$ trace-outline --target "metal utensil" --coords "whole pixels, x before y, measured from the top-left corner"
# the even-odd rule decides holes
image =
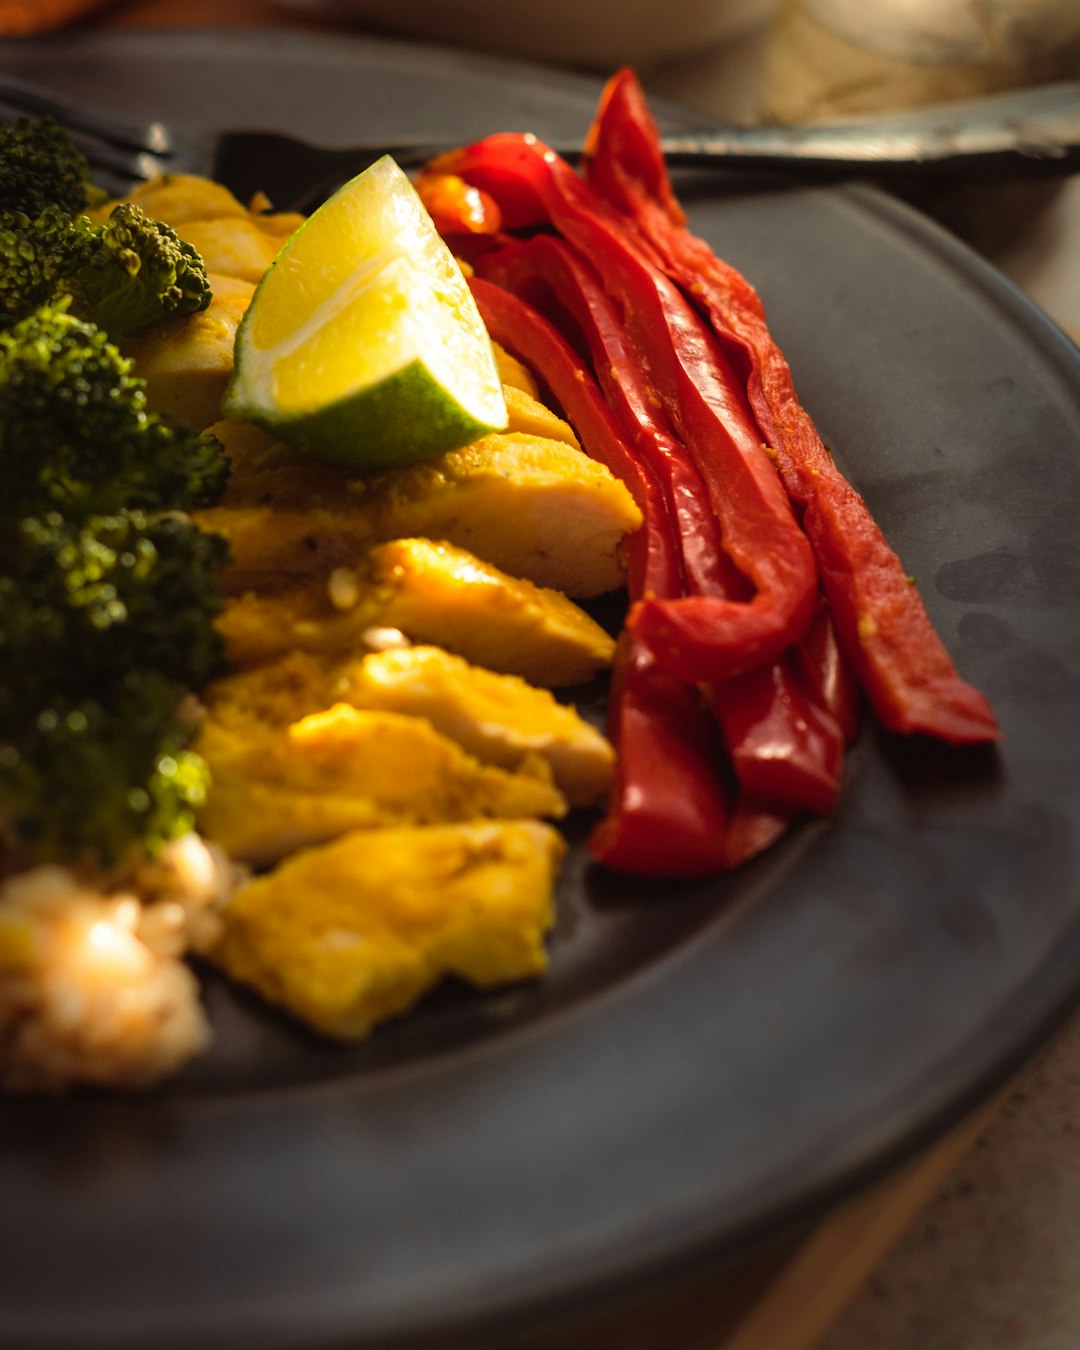
[[[879,177],[887,174],[977,176],[1069,173],[1080,166],[1080,84],[1067,83],[835,125],[739,127],[722,125],[713,130],[664,137],[662,145],[670,166],[695,169],[764,169],[816,178]],[[116,194],[159,174],[181,172],[205,173],[228,186],[242,201],[262,190],[278,209],[306,209],[385,152],[407,169],[418,167],[449,145],[388,140],[346,147],[315,146],[286,135],[232,130],[190,138],[157,121],[139,123],[115,118],[23,82],[5,77],[0,82],[0,119],[50,115],[68,130],[89,159],[96,182]],[[581,145],[553,145],[566,158],[581,158]]]

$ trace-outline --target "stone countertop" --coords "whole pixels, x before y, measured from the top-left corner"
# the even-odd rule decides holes
[[[873,1273],[819,1345],[819,1350],[1076,1350],[1080,1339],[1080,1020],[1074,1017],[1024,1075],[995,1120],[954,1169],[939,1192]]]

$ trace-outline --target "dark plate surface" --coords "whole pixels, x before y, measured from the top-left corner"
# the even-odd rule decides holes
[[[942,1129],[1027,1055],[1070,1003],[1080,978],[1080,355],[999,276],[919,217],[871,191],[710,182],[684,185],[694,227],[758,284],[810,411],[913,574],[962,671],[990,694],[1007,736],[1000,753],[949,753],[863,730],[836,816],[804,827],[742,874],[696,885],[633,886],[594,873],[575,844],[562,888],[548,980],[491,998],[448,988],[355,1051],[322,1045],[220,984],[207,987],[219,1033],[216,1051],[165,1090],[144,1099],[0,1105],[0,1345],[25,1348],[308,1350],[414,1345],[479,1346],[537,1314],[575,1306],[704,1260],[723,1258],[841,1194]],[[154,115],[184,126],[245,125],[297,130],[324,139],[530,129],[551,137],[585,131],[598,89],[592,81],[421,48],[301,36],[127,32],[3,46],[0,66],[118,111]]]

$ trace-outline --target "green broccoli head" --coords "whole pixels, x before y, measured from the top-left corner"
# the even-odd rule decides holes
[[[211,621],[221,608],[218,574],[227,557],[225,541],[181,515],[153,515],[131,510],[73,522],[56,513],[23,519],[4,547],[0,580],[0,681],[7,697],[31,701],[42,688],[74,698],[88,690],[100,698],[130,672],[150,669],[195,690],[224,669],[222,641]]]
[[[13,325],[42,305],[70,294],[69,312],[104,329],[113,341],[120,341],[156,321],[205,310],[213,296],[202,257],[167,224],[154,220],[133,203],[120,203],[104,225],[96,226],[85,216],[72,217],[57,205],[47,205],[35,216],[13,210],[0,213],[0,327]]]
[[[48,205],[34,218],[16,210],[0,212],[0,328],[10,327],[40,306],[51,301],[68,288],[68,277],[84,265],[96,239],[96,231],[84,215],[73,218],[57,205]]]
[[[86,160],[55,122],[48,120],[0,125],[0,328],[16,323],[40,306],[70,295],[69,312],[100,327],[116,342],[161,319],[198,312],[210,304],[212,293],[202,256],[167,224],[152,218],[131,201],[117,204],[105,224],[95,225],[81,213],[97,191],[88,185]]]
[[[126,506],[151,510],[181,508],[209,504],[222,492],[227,475],[227,462],[215,437],[173,423],[147,410],[143,382],[132,373],[132,365],[97,327],[74,317],[63,302],[45,305],[0,336],[0,448],[6,479],[0,506],[0,518],[11,520],[56,509],[74,516],[107,513]]]
[[[158,674],[140,673],[132,677],[104,703],[90,697],[48,700],[40,705],[27,725],[18,727],[14,736],[0,723],[0,829],[28,861],[58,861],[111,865],[137,851],[155,853],[164,842],[189,832],[209,787],[209,770],[199,755],[183,747],[190,734],[179,685]]]
[[[94,190],[90,188],[88,163],[66,132],[51,118],[38,120],[23,119],[0,126],[0,203],[5,211],[20,212],[35,218],[47,205],[55,205],[70,216],[84,211]]]
[[[105,329],[117,341],[161,319],[201,311],[209,305],[212,293],[202,258],[194,247],[183,241],[169,225],[151,218],[134,203],[121,203],[114,208],[107,222],[95,233],[92,244],[70,276],[74,312]]]
[[[202,760],[183,748],[191,733],[190,692],[224,670],[223,647],[212,621],[221,604],[217,574],[226,557],[224,540],[198,529],[187,517],[127,512],[72,523],[56,513],[24,520],[0,544],[0,822],[31,856],[74,859],[90,853],[109,863],[137,844],[151,847],[188,829],[207,786]]]

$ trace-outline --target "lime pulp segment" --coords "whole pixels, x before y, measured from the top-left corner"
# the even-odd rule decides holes
[[[358,467],[379,467],[427,458],[506,425],[506,412],[491,344],[461,270],[435,229],[408,177],[386,156],[331,197],[291,238],[257,289],[238,334],[235,370],[224,411],[273,428],[281,437],[330,460]]]

